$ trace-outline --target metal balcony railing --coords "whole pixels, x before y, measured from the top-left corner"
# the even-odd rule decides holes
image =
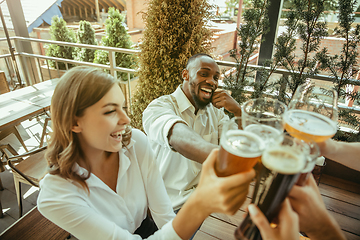
[[[62,46],[76,47],[97,50],[103,50],[108,52],[109,60],[109,64],[105,65],[66,59],[62,58],[58,58],[42,55],[16,51],[15,54],[19,63],[19,59],[34,59],[36,64],[35,71],[33,66],[30,67],[33,69],[21,69],[23,76],[26,76],[25,71],[36,76],[34,77],[41,80],[39,81],[44,81],[43,72],[44,70],[40,61],[44,62],[50,77],[51,78],[55,78],[60,77],[60,71],[57,64],[58,62],[62,62],[66,64],[66,68],[68,69],[68,64],[90,66],[102,69],[109,70],[111,75],[115,77],[117,76],[117,72],[127,73],[127,79],[122,79],[121,83],[127,85],[128,94],[129,110],[131,110],[131,87],[130,83],[136,79],[129,76],[136,74],[137,69],[124,68],[116,66],[115,55],[116,52],[128,54],[140,54],[140,50],[127,49],[84,44],[72,43],[40,39],[19,37],[16,36],[9,39],[14,42],[16,47],[20,41],[33,42],[41,44],[56,44]],[[224,61],[216,61],[220,67],[235,68],[237,63]],[[332,82],[333,78],[332,76],[321,75],[317,75],[312,78],[316,80]],[[47,61],[55,61],[57,66],[56,70],[57,72],[56,76],[51,75],[51,70]],[[339,108],[351,110],[355,113],[360,114],[360,107],[349,107],[344,104],[340,104]],[[276,69],[273,73],[283,75],[290,75],[289,71],[282,69]],[[10,59],[11,63],[11,54],[0,55],[0,59]],[[353,85],[360,86],[360,81],[353,78],[352,83]],[[261,66],[253,65],[248,65],[248,67],[255,70],[261,68]],[[33,83],[27,79],[26,81],[27,85],[32,85]],[[0,42],[8,40],[5,38],[0,38]],[[8,71],[11,72],[10,67],[7,63]]]

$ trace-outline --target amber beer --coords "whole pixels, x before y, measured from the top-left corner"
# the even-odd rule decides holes
[[[267,149],[263,152],[262,159],[262,167],[258,176],[256,185],[259,186],[255,196],[253,196],[253,203],[257,205],[267,218],[270,223],[278,213],[282,203],[297,180],[300,173],[306,165],[306,157],[305,152],[295,150],[290,146],[275,146]],[[236,229],[235,234],[236,239],[241,240],[245,239],[248,240],[260,239],[260,233],[256,226],[252,221],[248,213],[241,225]]]
[[[253,133],[242,130],[236,129],[238,130],[229,130],[222,134],[220,141],[221,146],[216,164],[216,174],[220,177],[228,176],[237,173],[247,171],[254,167],[256,163],[261,160],[261,155],[265,145],[260,137]]]
[[[304,110],[292,109],[294,110],[288,110],[284,115],[285,128],[287,132],[291,133],[291,135],[297,138],[301,139],[305,141],[309,139],[315,142],[322,142],[334,136],[336,132],[337,128],[336,123],[329,118],[321,114]]]

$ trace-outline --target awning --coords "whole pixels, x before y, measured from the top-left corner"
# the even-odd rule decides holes
[[[61,2],[64,0],[20,0],[22,6],[28,32],[31,33],[34,28],[40,26],[44,21],[50,25],[51,25],[51,21],[52,17],[56,15],[62,17],[61,11],[60,11],[59,7],[61,7]],[[8,29],[14,29],[11,19],[6,1],[4,1],[0,5],[3,13],[6,25]],[[7,1],[12,1],[8,0]]]
[[[28,31],[30,33],[31,33],[33,28],[40,26],[43,22],[45,22],[50,25],[51,25],[51,21],[52,17],[56,15],[60,17],[62,17],[61,11],[60,11],[59,7],[61,7],[61,2],[64,0],[39,0],[33,1],[35,0],[28,0],[30,1],[34,4],[36,2],[37,7],[40,7],[39,4],[45,5],[47,6],[41,8],[41,10],[40,10],[35,13],[31,14],[32,19],[34,17],[35,19],[29,24],[31,25],[27,25]],[[24,12],[25,16],[26,21],[26,15]],[[43,3],[38,3],[38,2],[42,2]],[[43,11],[44,9],[45,8],[45,11]],[[24,0],[20,1],[23,2],[23,1]]]

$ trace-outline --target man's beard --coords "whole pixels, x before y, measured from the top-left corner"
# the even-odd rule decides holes
[[[204,109],[212,100],[212,95],[211,98],[207,101],[201,100],[198,96],[195,91],[195,85],[194,83],[190,83],[191,88],[190,92],[192,97],[194,101],[196,106],[195,107],[199,109]],[[199,90],[197,91],[202,91],[200,90]]]

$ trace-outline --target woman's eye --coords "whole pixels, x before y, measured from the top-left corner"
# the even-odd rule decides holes
[[[117,110],[113,110],[105,112],[106,115],[110,114],[116,111]]]

